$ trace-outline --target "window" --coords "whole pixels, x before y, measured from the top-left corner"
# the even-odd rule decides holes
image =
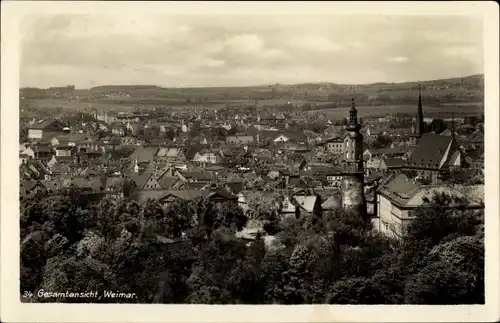
[[[346,159],[350,158],[349,157],[349,152],[346,152]]]
[[[349,141],[346,141],[346,147],[349,147]]]

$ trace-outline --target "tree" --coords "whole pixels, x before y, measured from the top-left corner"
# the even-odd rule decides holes
[[[21,243],[20,249],[21,285],[21,291],[35,291],[43,280],[41,270],[44,266],[46,261],[46,255],[44,245],[47,238],[45,233],[41,231],[37,231],[29,234]]]
[[[211,200],[199,197],[201,198],[196,198],[188,203],[188,207],[192,215],[193,213],[193,224],[196,225],[200,224],[206,227],[208,231],[207,233],[210,235],[212,231],[214,224],[217,219],[217,212],[215,204]]]
[[[190,136],[193,137],[197,137],[201,132],[201,126],[199,122],[195,122],[191,125],[190,130]]]
[[[227,280],[226,287],[231,292],[233,299],[237,299],[239,302],[247,304],[262,304],[264,301],[264,284],[260,274],[260,265],[265,255],[265,245],[261,238],[257,238],[247,249],[246,254],[242,260],[237,260],[236,265],[231,272]]]
[[[214,223],[213,228],[216,229],[221,225],[238,231],[242,230],[246,223],[248,219],[244,214],[242,208],[236,203],[228,201],[223,203],[219,205],[218,212],[217,221]]]
[[[168,203],[165,212],[165,224],[171,228],[171,235],[174,237],[180,237],[183,232],[185,232],[191,228],[192,218],[188,205],[185,201],[180,199],[177,199],[172,202]]]
[[[195,304],[229,304],[231,300],[229,291],[220,288],[215,286],[202,286],[199,290],[195,291],[187,297],[187,302]]]
[[[471,286],[475,286],[475,281],[473,276],[454,267],[442,261],[438,261],[430,264],[421,271],[409,277],[406,283],[405,292],[405,303],[412,304],[442,305],[447,304],[467,304],[476,303],[470,298],[471,290]],[[484,299],[480,302],[484,303]]]
[[[77,214],[75,205],[69,196],[58,197],[58,196],[47,197],[43,202],[42,207],[44,219],[53,223],[54,233],[59,233],[65,236],[72,243],[80,239],[81,237],[81,230],[82,228],[79,220],[76,215]]]
[[[363,277],[352,277],[350,278],[344,279],[337,282],[332,286],[327,296],[326,302],[329,304],[379,304],[380,302],[375,290],[372,288],[370,279]]]
[[[136,198],[137,193],[137,189],[136,184],[132,179],[128,178],[125,178],[122,185],[122,190],[123,196],[127,198],[132,199]]]
[[[392,142],[392,140],[389,135],[379,134],[372,144],[373,148],[379,149],[380,148],[385,148],[389,146]]]
[[[318,260],[316,254],[305,247],[301,245],[297,245],[294,249],[288,261],[288,268],[282,272],[281,278],[283,287],[275,297],[281,300],[284,304],[296,304],[317,302],[321,297],[322,290],[318,286],[321,282],[313,282],[313,272]]]

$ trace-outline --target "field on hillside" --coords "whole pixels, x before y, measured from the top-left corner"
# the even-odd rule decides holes
[[[131,111],[135,105],[139,106],[149,104],[144,102],[140,103],[127,101],[119,102],[120,101],[103,100],[87,102],[79,101],[71,101],[60,99],[20,99],[21,105],[27,105],[34,108],[54,108],[61,107],[69,110],[82,111],[93,107],[99,111],[107,110],[120,111]],[[465,115],[482,115],[484,111],[481,104],[473,103],[467,104],[446,104],[442,106],[426,106],[424,103],[424,117],[437,117],[450,116],[453,112],[456,116]],[[416,104],[410,105],[393,105],[371,106],[357,106],[360,117],[365,118],[383,117],[388,114],[403,113],[408,113],[412,114],[416,113]],[[174,109],[189,109],[199,106],[217,108],[227,106],[246,104],[253,105],[255,101],[243,100],[229,100],[227,101],[209,102],[199,103],[165,104]],[[348,116],[349,106],[329,109],[313,110],[308,113],[324,113],[330,118],[339,119]],[[258,105],[280,105],[289,101],[287,100],[260,100]],[[306,102],[299,100],[290,100],[291,103],[299,106]],[[329,102],[317,102],[317,104],[324,104]]]
[[[483,109],[479,106],[472,104],[468,105],[451,105],[439,107],[437,106],[423,106],[424,117],[428,118],[435,117],[450,117],[453,112],[457,117],[461,115],[480,115],[484,113]],[[360,118],[369,118],[384,117],[389,114],[402,113],[416,114],[417,106],[416,105],[394,105],[372,106],[357,106],[358,114]],[[308,113],[323,113],[329,117],[329,118],[340,119],[348,116],[350,107],[343,107],[342,108],[326,109],[311,111]]]
[[[134,104],[122,104],[107,102],[106,103],[100,102],[91,102],[72,101],[61,99],[20,99],[20,105],[27,105],[33,108],[56,108],[61,107],[65,109],[69,109],[77,111],[82,111],[90,108],[95,109],[99,111],[107,110],[120,111],[129,111],[134,108]]]

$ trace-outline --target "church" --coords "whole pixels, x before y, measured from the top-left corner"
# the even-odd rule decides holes
[[[421,91],[419,86],[419,92],[416,121],[413,127],[412,144],[413,148],[402,169],[412,173],[417,180],[431,184],[438,184],[444,179],[449,172],[456,168],[460,168],[462,164],[463,155],[457,142],[454,136],[442,136],[437,134],[425,133]]]

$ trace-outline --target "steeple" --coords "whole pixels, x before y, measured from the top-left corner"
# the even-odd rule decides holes
[[[358,124],[357,114],[357,110],[355,107],[354,97],[352,100],[352,106],[349,112],[349,119],[346,128],[347,131],[359,132],[359,131],[361,127],[359,123]]]
[[[366,206],[363,186],[364,182],[363,157],[363,136],[360,132],[361,125],[358,121],[357,116],[357,109],[355,108],[354,99],[352,101],[352,106],[349,112],[349,118],[346,127],[347,132],[344,138],[343,153],[343,167],[342,190],[342,207],[353,209],[358,213],[364,216],[366,213]]]
[[[452,113],[451,129],[451,133],[452,137],[455,141],[456,138],[455,137],[455,128],[454,113]]]
[[[424,129],[423,113],[422,104],[421,91],[421,87],[419,83],[419,91],[418,100],[417,115],[415,129],[415,135],[418,137],[422,136],[425,130]]]

